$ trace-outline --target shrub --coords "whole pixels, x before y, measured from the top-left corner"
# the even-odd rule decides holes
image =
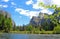
[[[54,28],[53,33],[56,34],[60,34],[60,26],[58,26]]]

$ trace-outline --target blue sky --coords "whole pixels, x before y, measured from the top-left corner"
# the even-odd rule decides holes
[[[38,16],[38,15],[40,12],[50,14],[51,14],[55,11],[52,9],[47,9],[41,6],[38,6],[39,3],[42,2],[45,4],[49,5],[56,4],[59,8],[60,4],[60,0],[0,0],[0,9],[7,11],[11,14],[12,20],[14,20],[17,26],[18,25],[23,25],[24,24],[25,25],[29,23],[31,18],[34,16]]]

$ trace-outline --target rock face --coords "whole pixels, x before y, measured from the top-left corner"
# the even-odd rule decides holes
[[[1,14],[7,17],[8,18],[10,18],[11,17],[9,13],[3,10],[0,10],[0,14]]]
[[[43,25],[47,22],[50,23],[50,20],[48,18],[47,21],[44,17],[46,14],[48,17],[48,14],[43,13],[39,13],[39,16],[35,17],[36,16],[32,17],[32,18],[30,22],[30,24],[32,24],[34,26],[45,26]]]
[[[44,26],[45,25],[45,26],[49,26],[50,27],[54,26],[55,24],[51,21],[51,18],[54,19],[58,20],[57,23],[60,23],[60,7],[55,9],[54,13],[52,15],[55,18],[53,18],[49,15],[48,14],[42,13],[39,14],[39,16],[36,17],[34,16],[34,17],[32,17],[31,21],[30,21],[30,24],[34,25],[34,26]],[[49,17],[51,17],[50,19]],[[53,20],[55,22],[55,20]],[[48,19],[47,18],[48,17]],[[46,18],[46,19],[45,19]]]
[[[3,10],[0,10],[0,14],[1,14],[7,18],[11,18],[11,15],[7,12]],[[12,23],[14,27],[15,25],[15,23],[12,19]]]

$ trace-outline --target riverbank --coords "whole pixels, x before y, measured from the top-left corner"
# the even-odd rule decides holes
[[[12,31],[9,33],[13,33],[14,35],[14,33],[19,34],[53,34],[53,31]]]

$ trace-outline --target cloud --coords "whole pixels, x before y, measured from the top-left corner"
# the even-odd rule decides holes
[[[34,1],[30,0],[25,3],[28,5],[29,5],[33,3],[33,2]]]
[[[31,4],[33,9],[38,9],[36,10],[40,9],[44,9],[44,7],[40,6],[37,5],[41,2],[45,2],[42,0],[36,0],[36,3],[33,2],[35,1],[30,0],[26,2],[26,5],[30,5]]]
[[[20,8],[16,8],[15,11],[18,12],[23,15],[27,16],[31,18],[34,16],[38,16],[39,12],[40,11],[33,11],[25,10]]]
[[[43,9],[45,8],[40,5],[39,7],[39,3],[41,3],[41,2],[45,5],[52,5],[52,1],[50,0],[37,0],[35,4],[32,4],[33,8],[35,9]],[[37,7],[38,7],[39,8],[37,8]]]
[[[54,13],[53,12],[47,9],[45,9],[41,10],[42,13],[46,13],[50,15],[50,14]]]
[[[34,1],[31,0],[27,1],[28,4],[29,2],[30,1],[33,9],[38,9],[36,10],[41,9],[41,11],[39,12],[50,14],[54,13],[53,12],[41,6],[38,6],[40,2],[42,2],[46,5],[52,5],[53,1],[52,3],[52,0],[36,0],[35,4]],[[59,1],[59,3],[60,3],[60,2]],[[30,5],[31,4],[29,4],[29,5]]]
[[[7,8],[9,6],[7,5],[3,5],[4,8]]]
[[[33,9],[44,9],[44,7],[40,6],[39,7],[37,2],[36,4],[32,4]]]
[[[1,0],[4,2],[8,2],[10,0]]]
[[[34,4],[32,4],[33,8],[35,4],[36,7],[40,2],[42,2],[47,5],[51,5],[54,4],[58,6],[59,8],[60,6],[60,0],[36,0],[38,1]]]
[[[60,6],[60,0],[52,0],[52,4],[56,4],[59,8]]]
[[[38,16],[38,15],[40,12],[49,14],[49,15],[53,13],[53,12],[47,9],[44,9],[40,11],[33,11],[25,10],[20,8],[16,8],[15,11],[25,16],[31,17],[30,18],[30,19],[34,16]]]
[[[27,10],[20,8],[16,8],[15,11],[23,15],[27,16],[31,18],[34,16],[38,16],[38,15],[40,12],[50,14],[54,13],[53,12],[41,6],[39,6],[37,5],[41,2],[45,3],[47,1],[48,4],[48,1],[46,0],[45,1],[43,0],[37,0],[35,4],[34,1],[30,0],[26,2],[26,5],[30,5],[31,4],[33,9],[39,10],[37,9],[43,9],[39,11],[33,11]],[[51,3],[50,1],[49,5]]]
[[[12,5],[17,5],[13,2],[11,2]]]
[[[54,4],[58,6],[56,7],[60,7],[60,0],[37,0],[36,3],[32,3],[33,8],[36,9],[41,9],[41,6],[38,6],[39,3],[42,2],[46,5],[53,5]]]
[[[1,9],[3,6],[3,8],[7,8],[8,6],[9,5],[4,5],[0,4]]]
[[[31,0],[30,0],[26,2],[26,5],[30,5],[31,4],[34,10],[35,9],[44,9],[44,7],[40,6],[38,6],[40,2],[42,2],[47,5],[51,4],[53,2],[50,0],[36,0],[36,2],[35,2]]]

